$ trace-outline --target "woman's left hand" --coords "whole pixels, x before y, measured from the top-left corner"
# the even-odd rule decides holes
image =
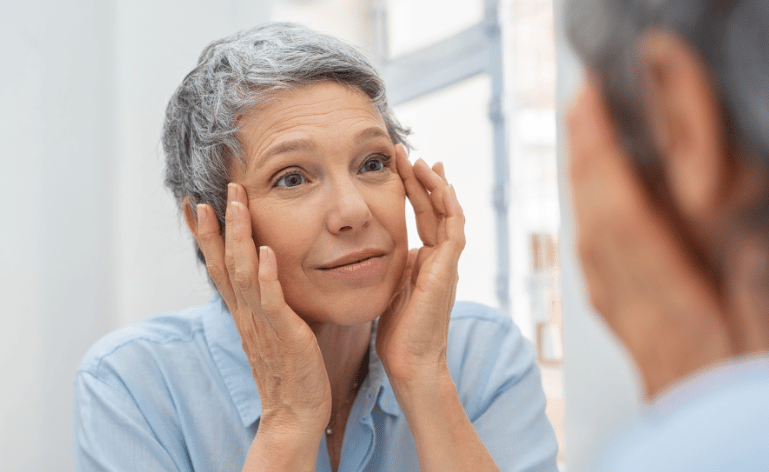
[[[403,181],[406,193],[415,211],[419,235],[424,247],[411,251],[401,285],[385,312],[381,315],[377,329],[376,349],[413,435],[422,472],[437,471],[498,470],[466,414],[449,371],[446,357],[450,316],[455,299],[458,261],[465,244],[464,225],[465,219],[454,190],[445,179],[442,164],[438,163],[431,170],[421,159],[411,166],[403,149],[400,145],[396,154],[396,167]]]
[[[376,349],[392,383],[410,384],[415,381],[438,379],[425,377],[448,375],[446,360],[447,340],[450,314],[454,303],[458,278],[457,269],[458,261],[465,244],[464,226],[465,218],[453,187],[447,183],[440,162],[431,169],[422,159],[411,165],[402,146],[397,146],[396,167],[403,181],[406,193],[415,211],[418,231],[424,247],[409,252],[409,260],[399,289],[394,296],[386,312],[381,316],[377,330]]]

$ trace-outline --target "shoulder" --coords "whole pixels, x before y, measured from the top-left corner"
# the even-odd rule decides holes
[[[84,357],[78,369],[78,374],[88,374],[100,378],[126,369],[135,370],[142,366],[146,367],[150,362],[158,363],[169,357],[162,355],[171,348],[179,354],[179,349],[194,347],[203,338],[203,328],[202,319],[206,312],[206,306],[192,308],[176,313],[159,314],[143,321],[117,330],[105,336],[95,343]]]
[[[603,448],[597,462],[600,470],[625,470],[629,471],[654,470],[662,471],[685,470],[731,470],[736,471],[769,470],[769,457],[764,452],[766,438],[769,434],[769,411],[765,407],[769,391],[769,379],[765,370],[757,375],[742,376],[722,383],[698,384],[696,390],[687,392],[685,397],[679,397],[667,402],[663,411],[651,406],[621,430]]]
[[[530,344],[523,336],[508,314],[499,310],[482,304],[471,302],[457,302],[452,312],[449,330],[449,356],[460,356],[464,359],[482,356],[500,356],[509,360],[510,356],[519,358],[527,363],[534,361],[534,352]],[[488,358],[489,363],[493,359]]]
[[[535,363],[536,354],[532,345],[521,333],[508,314],[496,309],[481,304],[468,302],[457,302],[452,313],[449,331],[447,359],[454,380],[467,408],[472,410],[473,406],[479,407],[506,390],[515,389],[527,390],[539,386],[539,373]]]
[[[466,321],[509,329],[515,327],[510,316],[498,309],[487,306],[479,303],[466,301],[457,301],[454,306],[451,315],[452,322],[461,321]]]

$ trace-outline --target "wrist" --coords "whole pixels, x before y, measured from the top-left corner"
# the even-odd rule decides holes
[[[451,379],[444,350],[440,355],[436,354],[430,356],[426,358],[404,360],[407,356],[402,355],[392,356],[395,360],[391,361],[385,357],[381,357],[382,363],[387,376],[394,388],[401,385],[405,388],[418,387],[422,385],[429,385],[434,386],[439,382]]]
[[[456,388],[447,366],[445,364],[421,369],[419,375],[389,377],[392,388],[404,412],[408,414],[408,410],[422,411],[426,408],[439,410],[442,404],[457,397]]]
[[[318,449],[321,441],[323,432],[322,427],[318,432],[316,427],[291,421],[279,415],[272,415],[268,414],[262,414],[257,432],[248,454],[243,471],[314,471],[316,463]]]
[[[305,444],[319,441],[328,422],[328,415],[314,415],[280,411],[281,412],[272,412],[263,410],[259,422],[257,434],[276,445],[281,444],[289,445],[296,444]]]
[[[284,431],[273,429],[263,428],[260,420],[259,428],[247,456],[243,471],[255,472],[268,471],[285,471],[310,472],[315,470],[317,455],[321,438],[314,438],[309,435],[288,430]]]
[[[483,444],[468,417],[461,402],[454,382],[447,369],[441,369],[424,376],[420,381],[412,381],[393,384],[393,389],[406,418],[415,441],[421,470],[430,471],[499,470]]]

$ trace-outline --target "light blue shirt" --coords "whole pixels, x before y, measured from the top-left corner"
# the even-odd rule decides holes
[[[668,472],[695,471],[758,472],[769,471],[769,357],[754,357],[711,367],[666,392],[642,410],[637,417],[610,442],[597,460],[595,471],[604,472]]]
[[[158,316],[106,336],[93,347],[82,362],[75,379],[75,454],[78,471],[240,471],[258,428],[260,413],[260,399],[232,317],[218,298],[206,306],[189,309],[181,313]],[[552,427],[545,415],[545,400],[533,348],[507,316],[483,305],[456,302],[450,325],[448,363],[464,408],[483,441],[502,471],[556,471],[557,444]],[[419,471],[414,440],[377,355],[371,347],[369,372],[353,404],[344,435],[339,471]],[[316,471],[331,471],[325,439],[320,443]]]

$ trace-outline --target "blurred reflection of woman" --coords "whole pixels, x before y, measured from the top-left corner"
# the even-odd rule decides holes
[[[464,215],[440,164],[409,163],[404,146],[406,132],[392,116],[379,75],[359,52],[339,41],[292,24],[270,24],[214,42],[205,49],[197,66],[183,81],[168,105],[163,141],[167,160],[166,182],[176,198],[219,295],[206,306],[154,318],[106,337],[87,354],[76,377],[76,456],[79,470],[293,470],[436,470],[555,470],[556,441],[544,411],[545,403],[533,350],[507,316],[479,304],[454,303],[458,259],[464,244]],[[407,251],[405,199],[414,207],[423,248]]]

